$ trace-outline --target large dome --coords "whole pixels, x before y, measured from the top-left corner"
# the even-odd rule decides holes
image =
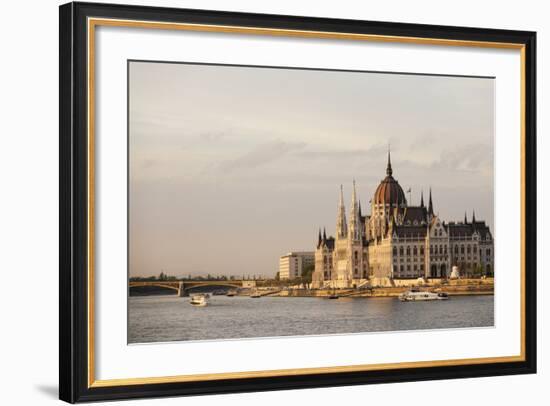
[[[404,194],[403,190],[397,181],[393,178],[392,173],[391,162],[389,152],[388,154],[388,163],[386,171],[386,176],[381,182],[375,191],[373,203],[380,205],[384,205],[389,204],[394,205],[397,203],[397,205],[406,204],[405,194]]]

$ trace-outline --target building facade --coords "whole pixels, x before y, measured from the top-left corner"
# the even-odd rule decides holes
[[[302,271],[309,266],[314,266],[315,260],[315,254],[312,250],[311,252],[291,252],[287,254],[280,257],[279,262],[279,278],[282,280],[294,279],[302,276]]]
[[[313,288],[330,287],[338,288],[359,287],[369,285],[392,285],[394,279],[448,278],[454,265],[458,267],[460,275],[464,277],[483,274],[494,274],[494,241],[490,230],[484,221],[477,221],[474,213],[470,222],[465,217],[463,222],[444,222],[435,214],[431,188],[427,207],[422,192],[420,204],[416,206],[409,205],[402,188],[393,176],[389,151],[386,175],[377,188],[370,202],[370,215],[363,216],[360,203],[357,199],[355,181],[353,185],[349,222],[346,217],[342,186],[340,192],[337,216],[335,237],[327,237],[326,230],[319,232],[315,253],[315,269],[312,279]]]

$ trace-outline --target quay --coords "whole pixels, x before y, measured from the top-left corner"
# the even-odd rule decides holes
[[[314,289],[310,289],[302,287],[289,287],[285,288],[277,287],[267,287],[257,288],[257,290],[262,296],[281,297],[328,297],[336,293],[340,298],[349,297],[397,297],[402,293],[413,288],[422,291],[444,292],[451,296],[494,295],[494,278],[486,278],[488,279],[429,280],[425,283],[419,284],[410,283],[397,286],[393,286],[332,289],[330,288]],[[248,292],[245,289],[238,294],[244,296],[248,296]]]

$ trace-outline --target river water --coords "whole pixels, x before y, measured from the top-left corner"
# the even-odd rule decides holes
[[[401,302],[396,298],[342,298],[335,300],[307,297],[264,297],[256,299],[245,297],[212,296],[207,307],[190,306],[188,297],[165,296],[137,296],[129,298],[129,312],[128,343],[225,339],[303,335],[336,334],[383,331],[493,326],[494,322],[493,296],[455,296],[446,301],[414,302]]]

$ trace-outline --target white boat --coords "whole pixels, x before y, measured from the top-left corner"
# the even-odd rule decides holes
[[[407,291],[399,295],[399,300],[404,301],[420,301],[443,300],[448,300],[448,294],[443,292],[435,293],[437,292],[421,291]]]
[[[207,305],[208,304],[208,300],[210,296],[207,294],[192,294],[190,300],[190,304],[194,306],[202,307]]]

